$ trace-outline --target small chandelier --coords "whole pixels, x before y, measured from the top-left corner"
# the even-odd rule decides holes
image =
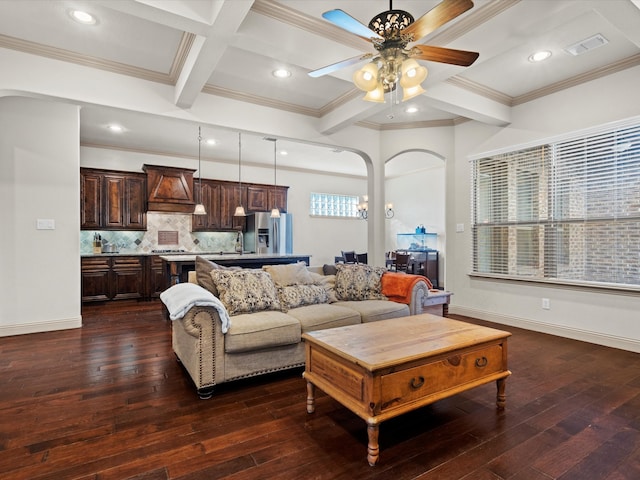
[[[199,203],[195,205],[193,215],[206,215],[206,211],[205,207],[203,203],[202,193],[201,156],[201,142],[202,138],[201,133],[201,126],[198,129],[198,162],[199,184]]]
[[[238,142],[239,147],[238,164],[238,173],[239,189],[242,193],[241,170],[241,154],[242,148],[241,135],[241,131],[238,134],[239,141]],[[242,205],[242,195],[240,195],[240,204],[236,208],[234,214],[235,217],[243,217],[247,215],[244,208]]]
[[[428,70],[411,57],[414,53],[412,49],[406,50],[406,46],[413,38],[404,34],[403,30],[413,23],[414,19],[408,12],[400,10],[389,10],[379,14],[370,21],[368,28],[385,38],[384,42],[373,42],[380,54],[353,75],[353,81],[356,87],[366,92],[364,100],[373,102],[384,103],[384,95],[389,92],[396,91],[399,83],[403,90],[402,101],[413,98],[425,92],[420,84],[427,78]],[[420,54],[419,50],[414,54]]]

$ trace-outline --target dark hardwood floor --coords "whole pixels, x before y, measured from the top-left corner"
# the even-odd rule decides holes
[[[373,468],[366,463],[366,427],[363,421],[319,391],[315,414],[306,414],[306,389],[299,370],[222,385],[211,400],[199,400],[193,386],[170,350],[170,328],[157,302],[84,308],[82,329],[0,338],[0,479],[136,479],[140,480],[251,479],[412,479],[615,480],[640,478],[640,355],[513,328],[490,325],[513,332],[509,342],[509,366],[513,373],[507,382],[507,409],[501,412],[495,409],[495,384],[483,386],[383,423],[380,430],[381,462]],[[465,317],[451,317],[484,324]]]

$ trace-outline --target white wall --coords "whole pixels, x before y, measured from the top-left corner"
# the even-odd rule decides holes
[[[463,223],[468,227],[470,221],[470,168],[469,157],[496,149],[513,146],[632,117],[640,114],[640,96],[635,94],[640,76],[640,66],[613,75],[518,106],[513,109],[513,123],[505,128],[483,126],[475,122],[468,122],[455,127],[455,161],[450,164],[447,173],[447,253],[447,288],[454,292],[451,312],[463,314],[498,322],[608,345],[640,352],[640,295],[636,292],[621,292],[530,283],[473,278],[468,275],[471,270],[471,232],[467,227],[463,233],[454,233],[456,223]],[[551,310],[543,310],[540,303],[543,297],[550,299]]]
[[[81,326],[80,307],[80,266],[78,229],[79,223],[79,110],[77,106],[23,97],[5,97],[0,99],[0,220],[3,232],[0,236],[0,269],[3,273],[0,282],[0,336],[77,327]],[[36,230],[36,219],[52,219],[55,223],[55,230]]]
[[[336,255],[340,255],[341,250],[367,251],[367,222],[355,219],[314,218],[309,216],[309,192],[348,194],[357,195],[366,191],[367,183],[365,178],[349,177],[316,173],[307,173],[279,168],[277,177],[279,185],[286,185],[290,187],[288,193],[288,212],[294,215],[294,254],[311,255],[311,265],[320,265],[333,262]],[[147,164],[194,168],[193,159],[90,147],[81,147],[81,166],[86,167],[112,169],[130,171],[142,171],[142,165]],[[209,159],[202,162],[203,178],[237,181],[238,165]],[[247,182],[268,183],[273,177],[272,169],[243,164],[242,169],[242,180]]]

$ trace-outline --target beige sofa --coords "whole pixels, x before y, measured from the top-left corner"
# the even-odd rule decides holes
[[[221,301],[225,308],[221,313],[219,307],[195,305],[176,315],[182,316],[171,322],[173,350],[192,379],[201,398],[208,398],[212,395],[214,386],[226,382],[305,365],[305,352],[301,336],[302,332],[406,316],[417,313],[428,293],[428,285],[424,280],[416,278],[406,295],[403,303],[389,300],[381,294],[381,279],[384,269],[365,266],[340,266],[308,267],[301,263],[291,265],[265,266],[262,270],[224,269],[198,256],[195,270],[189,280],[198,284],[198,288],[189,285],[190,289]],[[166,305],[173,286],[161,296]],[[333,267],[337,274],[323,274]],[[228,329],[226,324],[225,313],[230,313]]]

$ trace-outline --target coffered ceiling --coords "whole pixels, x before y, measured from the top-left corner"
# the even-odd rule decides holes
[[[473,8],[424,38],[419,43],[480,52],[478,60],[469,68],[422,61],[430,72],[423,85],[427,93],[408,102],[377,104],[361,101],[362,93],[354,87],[351,78],[360,63],[319,78],[308,77],[307,72],[373,50],[369,42],[344,31],[321,18],[323,12],[338,7],[366,25],[375,14],[390,8],[387,0],[82,0],[4,0],[0,2],[0,47],[111,71],[173,86],[177,107],[188,110],[201,95],[216,95],[302,114],[310,119],[328,119],[322,123],[325,134],[354,124],[378,130],[450,125],[470,119],[497,125],[506,125],[508,109],[550,93],[640,64],[640,0],[475,0]],[[195,124],[86,104],[81,111],[81,142],[93,144],[180,154],[194,151]],[[237,133],[205,126],[204,137],[218,138],[221,158],[237,157]],[[440,0],[395,0],[392,7],[408,11],[417,19],[438,4]],[[248,160],[264,158],[270,147],[259,137],[246,139]],[[97,17],[95,25],[83,25],[70,19],[69,9],[83,9]],[[338,152],[329,161],[323,148],[326,163],[345,173],[365,173],[348,168]],[[580,45],[596,35],[601,35],[590,43],[597,47],[576,56],[568,52],[571,46],[584,50]],[[531,63],[528,56],[539,50],[551,51],[551,57],[542,63]],[[112,121],[124,125],[127,135],[116,136],[103,127]],[[288,68],[292,76],[280,80],[271,74],[276,68]],[[339,120],[328,120],[330,113],[340,111]],[[283,162],[295,167],[295,154]],[[407,106],[416,107],[417,113],[406,113]],[[259,150],[253,155],[251,143]],[[289,145],[289,149],[309,147]]]

